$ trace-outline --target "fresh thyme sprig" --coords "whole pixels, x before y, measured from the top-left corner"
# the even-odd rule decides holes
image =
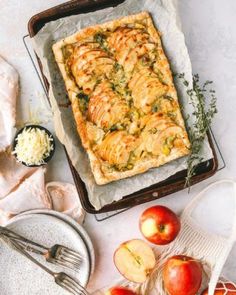
[[[199,75],[193,75],[193,86],[191,89],[189,86],[189,82],[185,78],[185,74],[180,74],[176,76],[181,79],[186,88],[186,91],[189,97],[189,101],[193,108],[193,113],[194,121],[192,125],[189,124],[189,120],[190,116],[188,116],[187,120],[187,127],[190,141],[191,145],[191,152],[188,158],[187,163],[187,174],[186,179],[185,186],[190,188],[191,184],[191,180],[195,173],[197,165],[201,163],[203,159],[201,155],[201,151],[203,146],[204,140],[214,117],[217,112],[215,90],[211,89],[210,87],[213,82],[211,81],[207,81],[202,85],[200,86]],[[209,100],[209,103],[206,102]]]

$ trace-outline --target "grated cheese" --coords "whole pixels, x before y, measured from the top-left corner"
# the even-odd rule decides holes
[[[16,141],[17,143],[13,152],[13,154],[16,154],[18,162],[23,162],[28,165],[38,165],[45,164],[45,160],[50,154],[54,147],[52,143],[53,138],[48,135],[45,131],[38,128],[26,128],[17,136]]]

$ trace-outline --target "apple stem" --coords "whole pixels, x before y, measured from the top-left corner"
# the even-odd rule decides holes
[[[163,232],[165,228],[166,227],[162,224],[160,224],[159,227],[160,231]]]

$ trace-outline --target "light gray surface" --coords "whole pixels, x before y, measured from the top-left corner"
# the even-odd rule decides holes
[[[56,266],[46,262],[41,256],[39,260],[50,269],[56,272],[64,271],[74,277],[84,286],[85,286],[88,280],[91,266],[86,245],[75,229],[74,229],[67,223],[56,217],[48,215],[29,214],[17,217],[8,224],[7,227],[12,230],[25,237],[48,247],[58,244],[64,245],[79,252],[83,258],[80,270],[78,273],[64,268],[60,266]],[[46,294],[50,292],[50,294],[61,295],[68,293],[54,283],[54,279],[48,274],[30,261],[15,251],[6,246],[1,242],[0,266],[1,278],[1,294],[14,295],[20,290],[20,294],[24,295],[28,294],[29,289],[31,295],[42,294]]]
[[[235,24],[236,6],[236,0],[179,0],[181,21],[193,67],[193,72],[200,74],[203,80],[209,79],[214,81],[218,96],[218,105],[219,113],[213,125],[214,132],[224,155],[227,164],[227,168],[218,173],[214,177],[195,186],[189,195],[186,190],[167,197],[161,200],[139,206],[102,223],[97,223],[93,216],[87,214],[85,226],[93,241],[97,255],[97,261],[96,270],[90,282],[90,291],[109,284],[120,277],[113,264],[112,259],[115,248],[122,242],[131,238],[141,237],[138,227],[138,219],[143,209],[157,203],[166,205],[179,213],[192,197],[202,188],[214,180],[226,177],[236,178],[236,159],[235,155],[236,147],[235,121],[236,113],[236,28]],[[0,54],[9,60],[19,71],[21,78],[21,93],[20,104],[26,107],[28,100],[37,103],[36,91],[43,92],[23,46],[22,37],[27,31],[27,20],[34,14],[51,6],[64,2],[57,0],[40,1],[32,0],[0,0]],[[59,180],[72,182],[72,178],[62,150],[59,144],[54,159],[50,164],[47,175],[48,180]],[[236,265],[236,248],[228,259],[227,268],[227,274],[236,281],[235,269]],[[215,209],[227,214],[227,210],[221,202],[215,202]],[[214,213],[213,208],[209,216],[205,211],[204,222],[208,220]],[[223,192],[218,198],[224,198]],[[227,222],[223,226],[227,228]],[[31,295],[30,290],[27,295]]]

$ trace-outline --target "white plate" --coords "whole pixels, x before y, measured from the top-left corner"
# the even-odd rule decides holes
[[[91,272],[90,276],[94,271],[95,267],[95,251],[91,240],[89,236],[85,230],[82,225],[81,225],[68,215],[52,210],[48,209],[34,209],[36,210],[31,210],[20,214],[13,218],[16,220],[21,216],[24,215],[32,214],[44,214],[54,216],[61,219],[73,227],[78,233],[84,241],[88,249],[89,254],[91,263]]]
[[[58,272],[60,271],[64,271],[74,277],[84,286],[87,284],[91,269],[90,261],[87,246],[74,228],[64,221],[54,216],[37,214],[30,214],[19,216],[10,222],[6,227],[28,238],[47,246],[51,246],[55,244],[62,244],[80,252],[83,260],[79,273],[71,271],[62,267],[56,266],[46,262],[41,257],[40,261],[47,265],[50,269]],[[64,295],[69,294],[60,287],[56,285],[53,278],[48,274],[30,261],[13,250],[8,248],[8,247],[0,241],[0,294],[9,295]]]

